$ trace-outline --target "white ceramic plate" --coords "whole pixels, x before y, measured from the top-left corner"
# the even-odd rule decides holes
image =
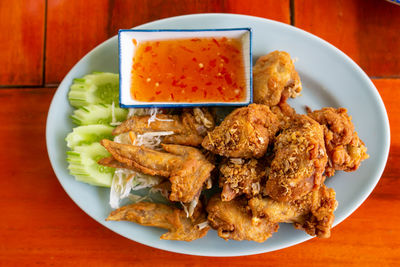
[[[303,112],[305,104],[315,110],[326,106],[339,107],[346,107],[352,116],[356,129],[368,148],[369,157],[356,172],[350,173],[339,172],[326,182],[328,186],[334,188],[339,205],[335,213],[335,226],[346,218],[369,196],[378,181],[384,169],[388,154],[390,139],[388,119],[384,105],[374,85],[366,75],[350,58],[328,43],[308,33],[288,25],[264,19],[248,16],[225,14],[200,14],[170,18],[150,23],[137,27],[141,29],[184,29],[249,27],[253,28],[253,54],[255,58],[275,50],[283,50],[289,52],[293,58],[297,58],[296,66],[303,84],[302,96],[288,102],[299,112]],[[60,182],[67,193],[84,212],[106,227],[125,237],[146,245],[174,252],[197,255],[218,256],[230,256],[247,255],[267,252],[295,245],[311,238],[302,231],[296,230],[289,224],[282,224],[278,232],[264,243],[241,241],[225,241],[217,236],[216,231],[210,231],[205,238],[188,243],[184,242],[159,240],[159,236],[165,231],[161,229],[145,227],[130,222],[108,222],[104,220],[111,210],[108,204],[110,190],[96,187],[75,181],[67,171],[65,138],[73,126],[69,117],[72,111],[67,99],[67,93],[73,79],[94,71],[103,71],[118,72],[118,55],[117,38],[113,37],[96,47],[76,64],[61,83],[54,97],[49,110],[46,128],[47,147],[52,166]]]

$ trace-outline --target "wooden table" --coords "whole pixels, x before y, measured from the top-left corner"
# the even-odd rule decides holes
[[[350,264],[354,265],[389,266],[400,262],[400,57],[400,7],[381,0],[347,0],[330,1],[308,0],[282,0],[278,1],[250,0],[201,1],[159,0],[150,1],[96,0],[77,1],[67,0],[0,1],[0,102],[0,146],[2,150],[0,161],[1,178],[0,183],[0,265],[92,265],[187,266],[220,265],[232,266],[249,265],[335,265]],[[333,230],[332,237],[326,240],[313,239],[302,244],[275,252],[245,257],[227,258],[196,257],[176,254],[155,249],[131,241],[114,233],[97,223],[76,206],[61,187],[50,165],[45,144],[45,129],[46,117],[50,102],[59,82],[79,59],[99,43],[116,34],[119,28],[128,28],[158,19],[178,15],[205,12],[221,12],[247,14],[277,20],[306,30],[332,43],[356,61],[373,80],[387,108],[391,126],[391,148],[388,162],[383,176],[371,195],[358,210]]]

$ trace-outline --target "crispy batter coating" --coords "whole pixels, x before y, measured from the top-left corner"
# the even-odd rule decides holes
[[[237,198],[231,201],[222,201],[218,193],[210,198],[206,209],[208,213],[208,220],[212,228],[216,229],[218,231],[218,235],[226,240],[230,239],[235,240],[247,240],[259,242],[263,242],[273,235],[272,234],[278,230],[279,226],[277,223],[272,223],[266,220],[264,220],[255,225],[252,222],[252,216],[250,212],[247,208],[247,202],[245,199]]]
[[[162,147],[166,152],[157,151],[152,149],[126,144],[121,144],[105,139],[100,142],[111,154],[116,160],[128,167],[137,171],[152,175],[159,175],[164,177],[168,177],[172,184],[171,189],[172,191],[169,197],[171,201],[191,202],[200,192],[204,184],[208,179],[212,170],[214,169],[214,165],[207,161],[207,160],[200,150],[192,147],[168,144],[163,144]],[[101,163],[110,159],[98,161]]]
[[[169,230],[159,238],[161,239],[184,241],[192,241],[201,238],[206,235],[210,227],[207,225],[201,229],[198,225],[207,221],[206,216],[201,207],[200,203],[191,218],[186,218],[186,213],[182,210],[169,206],[163,204],[146,202],[141,202],[129,205],[120,208],[110,213],[106,221],[119,221],[124,220],[134,222],[146,226],[153,226]]]
[[[268,106],[256,104],[252,104],[247,107],[239,108],[235,110],[226,117],[223,122],[204,138],[202,145],[205,149],[209,150],[214,153],[227,157],[242,158],[261,158],[265,153],[269,143],[274,136],[278,129],[279,123],[275,114],[271,112]]]
[[[122,163],[117,160],[112,156],[109,157],[100,159],[98,162],[98,164],[109,167],[114,168],[120,168],[129,169],[138,170],[135,168],[131,168],[126,164]]]
[[[215,126],[214,119],[208,110],[204,108],[196,108],[192,109],[185,109],[182,114],[178,115],[156,114],[157,119],[149,123],[150,115],[140,116],[133,116],[129,118],[120,125],[113,131],[113,135],[116,135],[131,131],[137,133],[142,134],[148,132],[156,132],[171,131],[175,134],[164,137],[163,143],[178,144],[182,145],[199,146],[201,143],[208,130],[212,130]]]
[[[277,105],[280,102],[284,102],[289,97],[293,98],[298,96],[302,89],[300,78],[288,53],[281,51],[275,51],[259,58],[253,68],[253,82],[254,102],[271,106]]]
[[[195,148],[168,144],[163,144],[163,147],[167,152],[179,155],[184,159],[180,167],[176,166],[169,179],[172,184],[171,189],[172,191],[169,198],[172,201],[180,201],[186,203],[193,201],[194,198],[199,195],[202,188],[205,183],[210,177],[211,172],[215,166],[208,161],[201,151]]]
[[[151,175],[159,175],[165,177],[169,177],[176,166],[180,166],[182,163],[182,157],[172,154],[154,150],[145,147],[137,146],[126,144],[121,144],[105,139],[102,139],[101,144],[110,152],[114,159],[123,164],[127,167],[136,171]],[[102,164],[102,161],[98,162]]]
[[[265,194],[278,201],[282,201],[286,202],[296,200],[307,194],[313,189],[318,188],[324,179],[323,175],[327,161],[327,156],[323,136],[323,129],[317,122],[305,115],[298,115],[296,120],[294,120],[292,125],[277,136],[274,146],[274,157],[271,164],[265,189]]]
[[[279,123],[279,130],[283,130],[291,126],[293,121],[297,119],[298,115],[294,109],[288,104],[285,102],[281,103],[278,104],[278,105],[270,107],[271,111],[277,116]]]
[[[219,186],[223,188],[221,195],[222,201],[230,201],[236,197],[245,194],[248,198],[259,194],[261,189],[262,182],[265,182],[265,168],[264,163],[255,159],[239,159],[235,158],[233,159],[227,159],[219,166],[220,174]]]
[[[314,112],[309,111],[308,115],[319,123],[324,126],[324,136],[326,148],[329,159],[325,172],[327,176],[333,176],[336,170],[343,170],[348,172],[357,170],[363,160],[368,158],[367,149],[355,130],[352,121],[345,108],[339,108],[337,109],[328,107],[320,110],[312,111]]]
[[[326,238],[330,237],[330,231],[334,218],[334,211],[337,206],[337,202],[335,198],[335,191],[326,187],[323,183],[320,188],[312,191],[300,199],[290,202],[278,202],[270,198],[252,198],[248,203],[253,215],[253,221],[257,222],[261,222],[264,220],[271,222],[277,222],[294,223],[294,227],[305,231],[310,235],[322,238]]]

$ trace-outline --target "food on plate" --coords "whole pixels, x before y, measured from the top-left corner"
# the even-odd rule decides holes
[[[170,109],[124,109],[117,107],[115,75],[104,73],[94,73],[75,80],[69,95],[70,104],[76,108],[71,119],[78,125],[66,138],[67,145],[71,150],[67,152],[70,173],[79,181],[98,186],[110,187],[110,206],[115,209],[106,220],[112,221],[127,220],[144,225],[164,228],[168,230],[160,239],[191,241],[205,236],[210,228],[217,230],[219,236],[226,240],[249,240],[264,243],[279,227],[279,223],[293,223],[295,228],[303,230],[310,235],[322,238],[329,237],[334,218],[334,212],[338,204],[335,198],[336,192],[325,185],[325,176],[333,176],[336,170],[355,171],[368,156],[366,146],[359,137],[345,108],[323,108],[315,111],[307,110],[307,115],[300,115],[286,102],[287,98],[298,96],[302,88],[299,77],[287,52],[275,51],[259,59],[254,67],[254,94],[256,103],[235,109],[228,114],[221,115],[221,109],[194,108]],[[158,44],[154,42],[149,48],[144,47],[142,53],[154,53]],[[153,195],[164,197],[164,203],[154,203]],[[223,44],[231,41],[215,39],[211,45]],[[144,196],[135,193],[144,188],[150,189]],[[154,82],[156,72],[151,72],[151,81]],[[179,83],[188,82],[186,77],[180,79]],[[140,69],[140,61],[135,61],[135,66]],[[203,81],[194,81],[201,88]],[[142,83],[139,78],[132,85]],[[182,47],[182,53],[190,53]],[[120,207],[125,204],[129,198],[130,204]]]
[[[112,138],[112,132],[114,127],[106,125],[100,124],[96,124],[92,125],[80,126],[73,128],[72,132],[68,134],[65,140],[67,141],[67,146],[73,150],[76,146],[80,146],[93,143],[98,142],[106,138]]]
[[[93,104],[107,104],[118,103],[119,89],[119,78],[118,74],[103,72],[96,72],[98,73],[88,74],[81,78],[74,79],[73,83],[68,94],[68,98],[71,105],[76,108]]]
[[[146,226],[153,226],[169,230],[159,238],[167,240],[192,241],[205,236],[210,228],[207,223],[206,215],[200,205],[198,205],[192,217],[188,218],[183,210],[163,204],[158,203],[140,202],[125,206],[111,212],[106,220],[111,221],[119,221],[124,220],[134,222]]]
[[[244,194],[248,197],[259,195],[263,184],[265,187],[266,177],[266,170],[264,161],[251,158],[252,159],[231,158],[229,159],[225,159],[223,163],[219,167],[220,176],[219,181],[219,186],[222,187],[221,197],[222,201],[230,201],[236,197]]]
[[[244,101],[247,97],[247,88],[244,69],[244,58],[241,38],[228,38],[224,37],[212,38],[205,38],[187,38],[171,40],[157,40],[145,41],[137,43],[133,59],[131,83],[131,95],[134,100],[144,102],[181,102],[190,103],[213,102],[235,102]]]
[[[276,138],[274,145],[274,156],[269,171],[265,189],[265,194],[278,201],[292,201],[300,198],[307,194],[312,190],[319,187],[324,180],[323,174],[327,161],[327,157],[324,140],[323,129],[317,122],[305,115],[297,115],[290,127],[282,131]]]
[[[267,150],[269,144],[273,139],[276,132],[277,132],[279,123],[275,114],[271,112],[268,106],[256,104],[252,104],[248,106],[236,109],[225,118],[219,126],[218,126],[205,137],[201,145],[206,149],[221,156],[239,158],[259,158],[263,156]]]
[[[169,197],[170,201],[180,201],[186,203],[193,201],[195,197],[199,195],[204,184],[210,176],[211,171],[214,169],[214,165],[207,161],[207,160],[200,150],[192,147],[168,144],[163,144],[162,146],[165,152],[158,151],[143,147],[126,144],[121,144],[105,139],[100,142],[111,154],[114,158],[121,163],[127,168],[147,174],[152,175],[157,175],[169,178],[171,185],[171,193]]]
[[[275,51],[259,58],[253,68],[253,86],[254,102],[271,106],[277,105],[280,102],[284,102],[287,98],[291,97],[293,98],[298,96],[302,89],[300,78],[297,72],[296,72],[294,64],[288,53],[283,51]]]
[[[330,235],[330,231],[334,218],[334,212],[337,206],[337,202],[335,198],[335,193],[333,189],[327,188],[323,183],[318,189],[312,191],[298,200],[287,202],[280,202],[268,197],[264,198],[256,197],[249,200],[248,205],[252,213],[254,223],[259,223],[265,221],[272,223],[278,223],[282,222],[287,223],[292,223],[296,229],[304,230],[310,235],[322,238],[328,238]]]
[[[98,159],[109,156],[109,153],[100,145],[99,141],[105,138],[110,138],[115,124],[118,124],[118,120],[122,120],[126,118],[128,111],[115,106],[118,101],[118,95],[119,79],[117,74],[101,72],[89,74],[81,78],[75,79],[68,94],[68,99],[71,105],[76,108],[71,117],[73,123],[81,126],[73,128],[73,132],[66,137],[67,145],[71,150],[67,152],[67,156],[68,168],[71,174],[79,181],[98,186],[109,187],[111,186],[115,169],[97,164]]]
[[[327,107],[322,109],[313,111],[309,110],[308,115],[322,125],[323,125],[324,129],[325,146],[329,157],[325,172],[327,176],[334,176],[335,170],[354,171],[360,166],[361,161],[368,158],[367,149],[355,130],[351,118],[347,113],[347,109],[343,108],[334,109],[336,108]]]
[[[137,134],[142,134],[150,132],[172,132],[171,134],[164,137],[163,143],[168,143],[193,146],[199,146],[201,143],[208,130],[212,130],[215,126],[214,119],[208,110],[204,108],[185,109],[180,115],[158,114],[150,124],[151,115],[141,115],[143,116],[136,115],[132,116],[114,129],[113,134],[116,135],[131,131]]]
[[[97,186],[110,187],[112,182],[114,170],[115,169],[97,164],[97,158],[109,157],[109,153],[97,142],[93,142],[93,143],[85,145],[74,146],[72,151],[67,151],[67,156],[68,168],[70,172],[75,178],[78,181],[84,182],[93,185]]]
[[[231,239],[240,241],[241,240],[249,240],[259,242],[263,242],[272,236],[272,234],[278,230],[279,226],[277,223],[272,223],[267,220],[260,221],[258,224],[253,224],[251,211],[247,207],[247,200],[242,198],[236,198],[231,201],[222,201],[218,193],[211,197],[206,208],[208,215],[208,220],[211,227],[217,230],[219,236],[226,240]]]
[[[101,124],[114,126],[119,124],[116,122],[120,122],[126,119],[128,112],[126,109],[120,108],[115,106],[115,103],[107,104],[102,103],[100,104],[93,104],[85,106],[81,106],[81,107],[73,111],[71,118],[73,123],[80,125],[86,125]]]

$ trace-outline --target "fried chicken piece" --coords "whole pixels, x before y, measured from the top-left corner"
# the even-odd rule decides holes
[[[259,194],[260,192],[262,180],[265,180],[265,167],[263,163],[255,159],[242,159],[232,158],[226,160],[219,166],[220,174],[219,186],[223,188],[221,196],[222,201],[230,201],[236,197],[245,194],[248,198]]]
[[[132,169],[126,164],[122,163],[117,160],[112,156],[98,160],[98,164],[109,167],[113,168],[117,168]],[[135,168],[134,170],[136,170]]]
[[[271,164],[264,193],[277,201],[282,201],[286,202],[296,200],[307,194],[313,189],[318,188],[324,179],[323,174],[327,161],[327,155],[325,149],[323,134],[323,129],[317,122],[305,115],[297,115],[297,117],[293,122],[292,126],[284,130],[278,135],[274,144],[274,157]]]
[[[231,201],[222,201],[219,194],[215,194],[210,199],[206,209],[208,213],[208,220],[211,227],[217,230],[220,237],[226,240],[230,239],[239,241],[243,240],[247,240],[259,242],[263,242],[273,235],[272,234],[278,230],[279,226],[277,223],[272,223],[266,220],[262,221],[256,225],[252,224],[252,216],[250,212],[247,208],[247,201],[244,199],[237,198]]]
[[[324,129],[324,136],[326,149],[329,159],[325,172],[327,176],[333,176],[336,170],[342,170],[347,172],[354,171],[358,168],[363,160],[368,158],[367,149],[355,130],[351,118],[347,113],[347,109],[343,108],[334,109],[336,108],[327,107],[320,110],[313,111],[309,110],[308,115],[322,125]]]
[[[337,206],[337,202],[335,198],[335,191],[326,187],[323,183],[318,190],[312,191],[300,199],[290,202],[278,202],[270,198],[251,198],[248,203],[253,215],[253,222],[257,223],[266,220],[271,223],[273,222],[280,223],[278,222],[293,223],[295,228],[306,231],[310,235],[322,238],[326,238],[330,237],[330,231],[334,218],[334,212]]]
[[[116,135],[131,131],[139,134],[143,134],[149,132],[165,132],[172,131],[174,134],[163,137],[163,143],[178,144],[182,145],[199,146],[207,133],[208,130],[212,130],[215,126],[214,119],[208,110],[204,108],[196,108],[192,109],[185,109],[182,114],[178,115],[156,114],[156,120],[149,123],[150,115],[140,116],[133,116],[129,118],[120,125],[113,131],[113,135]]]
[[[291,97],[293,98],[298,96],[302,89],[301,81],[297,72],[296,72],[294,64],[287,52],[279,51],[275,51],[259,58],[253,68],[253,81],[254,103],[264,104],[270,106],[276,105],[280,102],[284,102],[287,98]]]
[[[261,158],[265,153],[269,143],[277,131],[279,123],[275,114],[271,112],[268,106],[255,104],[252,104],[247,107],[238,108],[229,114],[219,126],[218,126],[204,138],[202,145],[204,148],[216,154],[227,157],[240,158]]]
[[[169,231],[162,235],[159,239],[185,241],[192,241],[204,237],[210,228],[207,224],[205,227],[198,227],[203,223],[207,222],[206,216],[201,207],[201,204],[199,204],[192,217],[188,218],[183,210],[178,209],[174,207],[168,206],[163,204],[146,202],[141,202],[129,205],[120,208],[110,213],[106,221],[120,221],[122,220],[134,222],[146,226],[153,226],[166,229]]]
[[[209,177],[211,172],[215,166],[206,160],[205,156],[197,149],[192,147],[168,144],[163,144],[162,147],[166,152],[157,151],[152,149],[126,144],[121,144],[105,139],[100,142],[111,154],[114,158],[128,168],[147,174],[168,177],[172,185],[171,188],[172,191],[169,197],[171,201],[191,202],[198,194]]]
[[[291,126],[294,119],[295,121],[298,115],[294,109],[288,104],[285,102],[282,103],[279,103],[278,105],[270,107],[271,111],[277,116],[279,123],[279,130],[283,130]]]

